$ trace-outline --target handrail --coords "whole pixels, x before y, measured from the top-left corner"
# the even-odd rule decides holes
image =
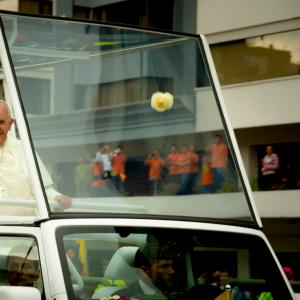
[[[111,203],[99,202],[99,199],[95,198],[75,198],[72,202],[72,206],[67,210],[74,213],[77,210],[81,212],[85,211],[92,212],[90,211],[103,212],[112,212],[121,211],[125,213],[127,212],[134,213],[145,213],[145,208],[142,206],[133,204]],[[36,208],[36,200],[28,199],[0,199],[0,206],[20,207],[31,208]],[[49,200],[49,205],[52,211],[60,207],[58,202],[54,200]]]
[[[28,199],[0,199],[0,206],[4,205],[13,206],[31,207],[37,207],[36,200]],[[51,200],[49,202],[50,207],[53,208],[59,208],[59,204],[57,201]]]

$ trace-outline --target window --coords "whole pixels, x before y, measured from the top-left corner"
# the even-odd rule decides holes
[[[300,30],[294,30],[285,32],[271,34],[249,38],[242,40],[211,45],[212,54],[221,84],[225,85],[251,81],[269,79],[300,74],[300,53],[299,49],[300,41]]]
[[[41,273],[39,255],[38,251],[37,244],[34,238],[28,237],[0,236],[0,285],[29,286],[36,287],[43,294],[43,283]]]
[[[39,0],[19,0],[19,11],[25,13],[33,13],[46,14],[48,15],[52,13],[52,2],[54,1],[46,0],[41,1]]]
[[[87,297],[97,299],[114,295],[138,298],[142,295],[168,297],[188,299],[194,299],[209,292],[217,296],[223,292],[226,284],[229,284],[233,293],[243,294],[244,299],[255,299],[264,292],[272,294],[274,300],[290,299],[287,288],[273,259],[262,239],[255,236],[223,232],[182,230],[138,228],[125,227],[109,228],[75,227],[71,228],[60,228],[57,237],[66,285],[70,300],[84,292]],[[70,280],[79,274],[81,279],[76,282]],[[68,256],[66,261],[66,252]]]
[[[132,213],[146,215],[160,215],[192,217],[217,218],[252,223],[253,216],[247,191],[238,164],[231,138],[205,57],[206,53],[198,36],[182,35],[130,28],[124,28],[93,23],[23,16],[4,15],[3,18],[5,33],[11,41],[9,45],[31,137],[34,147],[52,176],[56,190],[73,198],[73,208],[77,211],[105,213]],[[22,84],[26,75],[30,76],[30,84]],[[24,39],[14,38],[16,30]],[[46,191],[50,181],[43,180]],[[50,85],[44,82],[45,78],[52,79]],[[149,201],[149,197],[153,197],[154,201]]]
[[[173,23],[173,14],[174,0],[166,0],[162,2],[155,0],[150,1],[142,0],[137,1],[127,0],[125,1],[111,1],[117,3],[102,5],[97,6],[99,7],[90,8],[78,5],[74,5],[74,16],[77,18],[82,18],[89,19],[92,11],[92,18],[102,21],[117,23],[136,25],[155,28],[172,29]]]

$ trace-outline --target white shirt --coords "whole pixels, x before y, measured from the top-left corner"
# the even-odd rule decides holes
[[[112,157],[111,153],[104,153],[98,152],[96,155],[96,160],[100,162],[102,162],[103,166],[103,170],[106,171],[110,171],[112,170],[111,157]]]

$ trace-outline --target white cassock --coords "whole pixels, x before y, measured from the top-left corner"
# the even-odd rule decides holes
[[[0,199],[35,199],[35,197],[30,176],[21,142],[20,140],[11,138],[8,137],[4,144],[0,149]],[[54,200],[55,196],[61,194],[54,189],[53,182],[49,174],[41,160],[37,155],[39,165],[48,200]]]

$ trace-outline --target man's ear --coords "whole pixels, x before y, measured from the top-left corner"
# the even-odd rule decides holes
[[[11,118],[10,121],[9,129],[10,131],[11,127],[15,122],[15,120]]]
[[[149,267],[144,266],[140,266],[140,269],[149,276],[150,274],[150,272]]]

